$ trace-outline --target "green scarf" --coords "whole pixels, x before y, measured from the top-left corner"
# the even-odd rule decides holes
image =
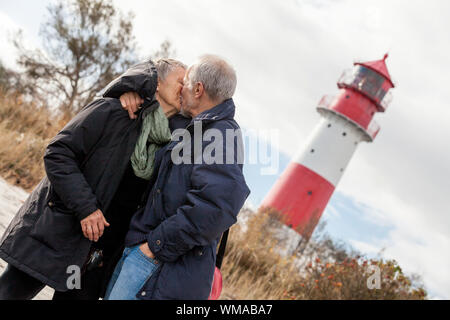
[[[143,122],[141,132],[136,144],[135,149],[131,157],[132,165],[135,175],[148,181],[153,173],[155,156],[156,152],[165,144],[171,140],[171,134],[168,120],[159,104],[158,107],[154,110],[146,112],[143,116]]]

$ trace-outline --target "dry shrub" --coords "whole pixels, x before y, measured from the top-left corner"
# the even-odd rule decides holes
[[[6,95],[0,92],[0,174],[8,181],[29,191],[41,180],[44,175],[43,157],[45,149],[51,138],[55,136],[64,125],[66,121],[56,117],[46,108],[40,108],[31,102],[25,102],[20,95]]]
[[[332,259],[323,262],[311,250],[304,250],[301,256],[295,250],[288,255],[280,253],[279,247],[285,245],[273,231],[280,226],[280,215],[267,210],[256,213],[250,213],[246,210],[242,213],[250,216],[246,223],[246,232],[240,223],[231,230],[226,254],[222,268],[224,283],[223,293],[221,299],[233,299],[244,300],[251,299],[262,300],[271,299],[312,300],[389,299],[426,299],[426,292],[422,288],[414,285],[412,280],[403,274],[396,261],[366,260],[358,256],[339,261]],[[373,271],[368,266],[375,265],[380,269],[380,289],[368,289],[367,282]],[[315,247],[326,246],[330,248],[329,244],[314,243]],[[351,250],[348,255],[352,254]]]
[[[397,262],[392,260],[387,261],[370,259],[356,258],[348,259],[340,263],[331,262],[325,263],[318,259],[308,265],[302,281],[298,283],[295,287],[285,294],[289,297],[303,296],[306,291],[310,299],[321,300],[328,299],[339,300],[343,299],[348,300],[352,299],[361,300],[421,300],[426,298],[426,292],[423,288],[415,286],[409,277],[405,276]],[[379,288],[376,288],[376,283],[373,277],[375,272],[379,272]],[[368,281],[372,288],[373,289],[369,289]]]
[[[230,232],[229,240],[227,246],[227,252],[223,262],[222,271],[224,278],[224,298],[239,299],[278,299],[274,297],[281,297],[286,288],[291,288],[292,284],[292,276],[296,276],[298,273],[293,261],[293,256],[286,258],[276,253],[278,240],[271,235],[270,231],[278,225],[277,218],[268,213],[252,215],[247,222],[248,232],[243,232],[241,225],[236,225]]]

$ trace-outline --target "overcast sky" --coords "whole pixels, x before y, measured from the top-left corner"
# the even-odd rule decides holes
[[[207,0],[176,1],[172,0],[156,1],[116,0],[116,4],[126,12],[135,12],[134,27],[141,57],[153,53],[162,41],[169,39],[176,50],[178,58],[189,64],[201,53],[214,53],[223,56],[237,69],[239,83],[235,99],[237,106],[237,118],[242,127],[259,131],[271,129],[279,130],[280,139],[277,146],[285,156],[292,157],[302,145],[319,120],[315,107],[323,95],[337,93],[336,82],[343,70],[351,67],[355,60],[368,61],[381,59],[388,51],[387,66],[397,87],[393,90],[394,100],[385,114],[375,116],[382,129],[374,143],[360,145],[337,189],[338,194],[376,228],[385,227],[386,233],[381,239],[375,235],[371,240],[346,239],[362,251],[376,251],[386,246],[385,256],[395,258],[407,271],[422,274],[427,288],[435,297],[450,298],[450,211],[447,200],[450,194],[450,106],[450,63],[448,30],[450,30],[450,2],[446,0],[419,1],[393,0],[364,1],[348,0],[225,1]],[[0,0],[0,57],[7,65],[14,66],[14,52],[5,41],[8,29],[23,28],[31,46],[39,45],[37,30],[49,1]],[[327,214],[343,215],[346,208],[335,205],[327,208]],[[353,219],[344,221],[351,226]],[[253,179],[250,184],[259,183]]]

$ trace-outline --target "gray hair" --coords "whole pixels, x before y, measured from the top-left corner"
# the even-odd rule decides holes
[[[158,78],[159,80],[164,81],[167,77],[169,73],[180,67],[187,70],[187,66],[183,63],[177,60],[173,59],[160,59],[155,62],[156,70],[157,68]]]
[[[236,89],[237,79],[235,70],[223,59],[214,55],[204,55],[199,58],[199,61],[190,68],[189,77],[189,85],[191,89],[194,83],[201,82],[203,85],[207,94],[212,100],[222,102],[233,97]]]

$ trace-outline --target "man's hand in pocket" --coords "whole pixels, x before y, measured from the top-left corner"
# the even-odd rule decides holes
[[[148,243],[145,243],[140,246],[140,250],[148,257],[153,258],[151,259],[155,259],[155,258],[154,254],[151,251],[148,245]]]

